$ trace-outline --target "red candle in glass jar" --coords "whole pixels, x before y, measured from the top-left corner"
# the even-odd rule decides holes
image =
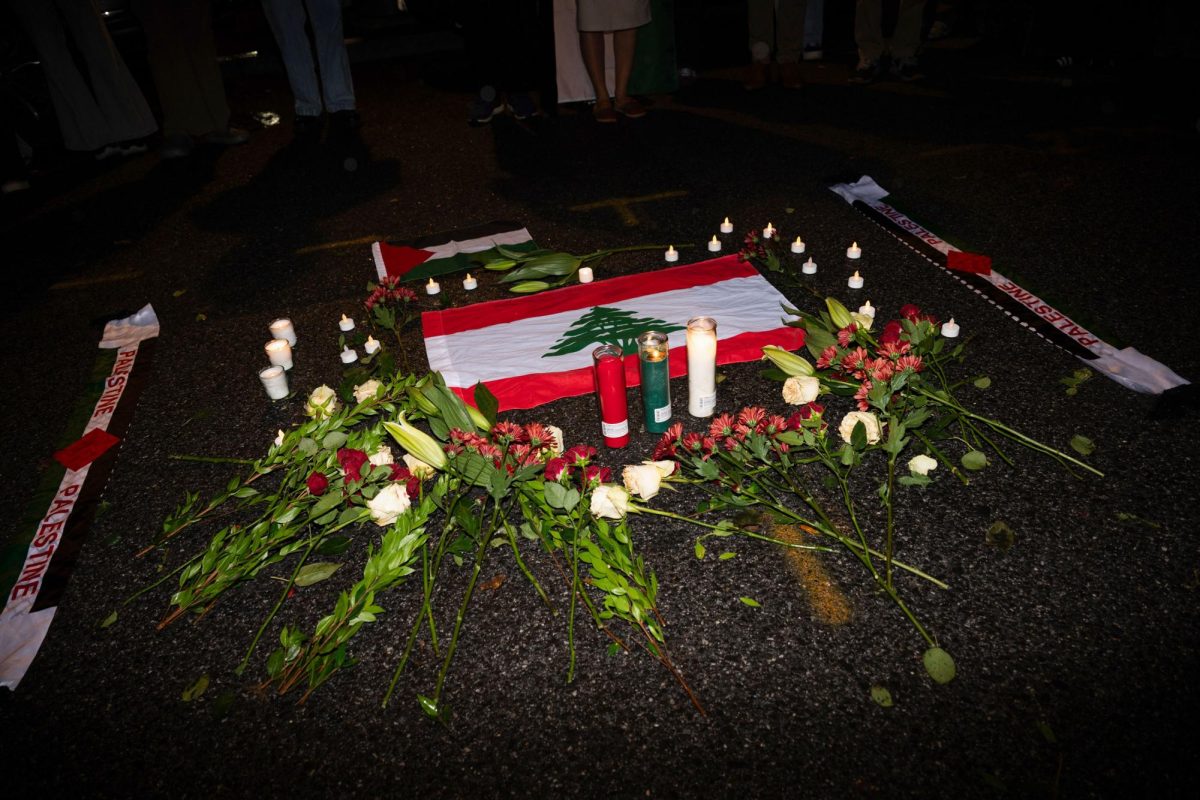
[[[629,441],[629,429],[623,349],[615,345],[604,345],[593,350],[593,356],[602,425],[602,433],[604,444],[612,449],[626,446]]]

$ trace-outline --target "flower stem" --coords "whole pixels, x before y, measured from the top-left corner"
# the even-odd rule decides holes
[[[172,460],[203,463],[253,465],[256,460],[231,457],[206,456],[187,454],[168,454],[168,458]]]

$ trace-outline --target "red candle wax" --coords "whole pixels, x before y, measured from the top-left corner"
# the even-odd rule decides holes
[[[598,396],[601,414],[603,440],[605,445],[611,448],[625,447],[629,441],[629,426],[623,353],[620,347],[613,345],[604,345],[594,350],[593,355]]]

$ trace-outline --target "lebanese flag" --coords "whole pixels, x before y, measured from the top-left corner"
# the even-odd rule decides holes
[[[505,258],[496,248],[502,246],[511,251],[528,252],[538,248],[528,231],[517,222],[496,221],[470,228],[440,233],[406,242],[376,242],[371,246],[378,277],[382,279],[388,276],[405,281],[422,280],[432,277],[472,269],[479,269],[489,261]]]
[[[480,381],[497,397],[501,410],[530,408],[565,397],[594,392],[592,352],[599,344],[616,343],[624,348],[626,381],[630,387],[640,383],[635,337],[650,329],[668,333],[670,347],[670,374],[672,378],[686,375],[685,325],[691,317],[710,316],[718,321],[717,363],[726,364],[760,359],[765,344],[795,350],[804,344],[803,330],[783,325],[781,306],[789,301],[749,264],[728,256],[701,263],[566,287],[549,292],[422,314],[422,322],[430,368],[441,373],[449,387],[470,403],[474,385]]]

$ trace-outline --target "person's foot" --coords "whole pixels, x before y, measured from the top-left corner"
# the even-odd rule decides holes
[[[804,84],[799,63],[795,62],[786,62],[779,65],[779,78],[781,86],[786,89],[794,90],[803,88]]]
[[[167,135],[159,149],[160,158],[167,159],[183,158],[190,155],[194,149],[194,142],[191,136],[181,133]]]
[[[861,84],[867,84],[875,82],[880,76],[880,68],[878,62],[870,61],[860,61],[855,70],[848,79],[850,83]]]
[[[223,130],[210,132],[201,137],[201,141],[206,144],[222,146],[233,146],[246,143],[249,139],[249,133],[242,129],[234,127],[228,127]]]
[[[498,101],[497,91],[491,86],[484,86],[468,106],[468,121],[470,125],[475,126],[485,125],[491,121],[497,112],[503,111],[505,105]]]
[[[538,115],[538,111],[537,106],[532,97],[528,92],[513,92],[509,94],[507,105],[508,109],[516,119],[521,120],[529,119]]]
[[[97,161],[102,161],[114,157],[125,157],[148,152],[149,145],[144,138],[111,143],[95,151],[94,156]]]
[[[823,59],[823,50],[821,44],[812,44],[810,45],[806,45],[803,52],[803,61],[818,61]]]
[[[611,104],[602,106],[597,104],[592,109],[592,114],[596,122],[604,124],[613,124],[617,122],[617,112]]]
[[[330,127],[333,132],[346,132],[358,130],[361,126],[361,119],[358,113],[355,109],[345,109],[336,111],[330,113]]]
[[[616,112],[630,119],[637,119],[645,116],[647,112],[640,102],[633,98],[626,98],[623,100],[619,100],[615,105]]]
[[[891,75],[900,80],[906,82],[910,82],[918,80],[925,76],[919,70],[917,60],[914,58],[893,61],[890,69]]]
[[[768,77],[768,63],[764,62],[752,62],[747,69],[743,83],[745,89],[749,91],[753,91],[761,89],[767,85]]]

